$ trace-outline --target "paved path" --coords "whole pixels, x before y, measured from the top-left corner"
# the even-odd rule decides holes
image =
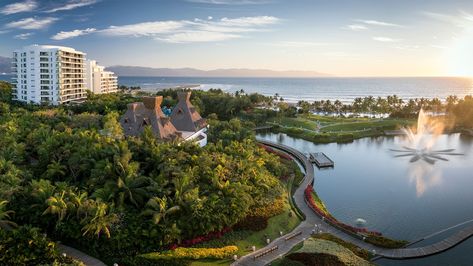
[[[304,191],[308,184],[312,184],[314,177],[314,168],[306,156],[299,151],[291,147],[263,140],[257,140],[262,144],[285,151],[301,162],[305,170],[306,174],[303,181],[294,193],[294,201],[298,208],[306,215],[306,220],[302,221],[292,232],[274,240],[264,248],[248,254],[235,261],[232,265],[265,265],[289,252],[295,245],[310,237],[317,224],[318,229],[331,234],[343,240],[354,244],[363,249],[373,252],[382,257],[401,259],[406,258],[412,258],[426,256],[441,252],[454,246],[473,235],[473,227],[467,228],[439,242],[429,246],[416,248],[389,249],[377,247],[336,228],[322,220],[306,203],[304,197]],[[279,247],[274,251],[255,259],[254,256],[262,253],[276,246]],[[285,238],[299,232],[301,232],[298,236],[286,241]]]
[[[106,266],[106,264],[101,261],[86,254],[78,250],[68,246],[62,245],[64,244],[59,244],[58,247],[61,253],[66,253],[66,255],[74,259],[78,260],[82,262],[87,266]]]

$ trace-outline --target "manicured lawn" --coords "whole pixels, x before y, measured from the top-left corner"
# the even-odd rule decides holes
[[[270,122],[278,124],[284,126],[289,127],[302,128],[310,130],[316,130],[316,126],[317,126],[315,122],[300,116],[295,118],[287,117],[273,118]]]
[[[321,131],[324,132],[350,131],[368,130],[373,128],[386,129],[395,129],[403,127],[412,125],[415,121],[406,120],[390,119],[386,119],[380,120],[375,119],[368,121],[356,122],[352,122],[338,123],[334,125],[330,125],[322,128]]]
[[[415,120],[401,119],[392,119],[354,118],[330,117],[306,114],[304,115],[300,115],[296,117],[285,117],[275,118],[268,122],[278,124],[286,128],[305,129],[312,131],[318,130],[316,122],[317,120],[321,126],[321,132],[347,132],[364,130],[368,131],[371,129],[380,129],[384,130],[389,129],[396,129],[407,126],[412,126],[415,122]]]

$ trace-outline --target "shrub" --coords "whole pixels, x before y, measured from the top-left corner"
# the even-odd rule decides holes
[[[337,266],[343,266],[347,265],[343,262],[336,256],[330,254],[320,253],[294,253],[287,256],[290,260],[299,262],[304,264],[305,265],[316,265]]]
[[[325,218],[329,223],[342,229],[348,232],[356,234],[361,233],[365,235],[372,236],[381,236],[381,232],[370,231],[365,228],[359,228],[348,225],[339,221],[330,214],[322,202],[314,191],[312,186],[308,185],[304,192],[305,197],[308,203],[310,208],[319,215]]]
[[[262,217],[267,219],[283,212],[284,210],[284,198],[281,197],[277,198],[268,204],[266,204],[263,206],[252,209],[249,213],[249,216],[255,216]]]
[[[39,229],[28,226],[22,226],[15,230],[9,231],[0,229],[0,265],[80,265],[84,265],[68,257],[65,258],[59,255],[57,248],[56,243],[47,239],[46,235],[42,234]]]
[[[399,248],[404,247],[407,243],[408,245],[408,241],[400,240],[395,240],[381,236],[377,235],[369,235],[366,239],[365,241],[374,245],[387,248]]]
[[[229,258],[233,255],[238,251],[238,247],[234,246],[227,246],[220,248],[183,248],[181,247],[174,250],[163,252],[157,252],[140,255],[140,257],[152,260],[162,260],[191,259],[220,259]]]
[[[267,227],[268,223],[268,218],[260,216],[247,216],[246,218],[236,224],[234,227],[237,230],[243,230],[258,231],[263,230]]]

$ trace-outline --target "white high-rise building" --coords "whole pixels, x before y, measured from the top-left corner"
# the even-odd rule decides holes
[[[86,99],[86,84],[85,53],[76,50],[68,47],[44,45],[31,45],[14,51],[13,56],[13,68],[14,78],[13,82],[15,86],[13,93],[13,99],[24,102],[42,104],[60,104],[74,102],[80,102]]]
[[[86,65],[86,74],[87,72],[86,81],[86,87],[91,91],[96,94],[111,93],[118,91],[118,82],[117,77],[113,72],[105,70],[105,67],[98,65],[95,60],[87,60]]]

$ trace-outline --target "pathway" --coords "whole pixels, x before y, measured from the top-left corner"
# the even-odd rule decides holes
[[[290,233],[273,240],[270,244],[263,248],[254,252],[248,254],[240,258],[231,265],[241,265],[265,265],[276,259],[280,258],[287,253],[297,244],[311,236],[316,224],[318,229],[331,234],[343,240],[354,244],[363,249],[373,252],[377,255],[384,257],[400,259],[422,257],[438,253],[446,250],[458,244],[473,235],[473,227],[466,228],[451,236],[441,241],[429,246],[414,248],[388,249],[377,247],[336,228],[322,220],[306,203],[304,197],[304,191],[308,184],[312,184],[314,177],[314,168],[312,164],[304,154],[294,148],[264,140],[257,140],[262,144],[285,151],[301,162],[305,170],[306,174],[303,181],[294,193],[294,202],[306,217],[304,221]],[[254,258],[259,254],[277,246],[277,249],[261,257]],[[299,232],[301,232],[298,236],[285,241],[285,238]]]
[[[87,266],[106,266],[106,264],[101,261],[86,254],[78,250],[68,246],[62,245],[64,244],[59,244],[58,247],[59,251],[74,259],[82,262]]]

